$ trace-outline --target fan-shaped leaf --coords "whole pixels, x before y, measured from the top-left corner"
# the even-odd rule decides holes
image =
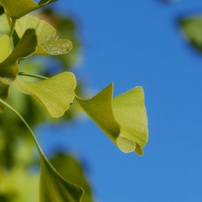
[[[39,201],[42,202],[80,202],[83,194],[83,189],[80,187],[72,183],[65,180],[53,167],[47,159],[43,153],[34,135],[34,134],[29,126],[22,116],[13,108],[8,104],[1,99],[0,98],[0,103],[4,104],[7,107],[15,114],[19,117],[26,127],[30,133],[35,143],[40,155],[41,170],[40,175],[40,186]]]
[[[144,104],[144,93],[142,87],[137,87],[113,99],[112,98],[113,89],[113,85],[111,84],[103,90],[92,98],[87,100],[83,100],[77,97],[76,98],[82,107],[86,112],[92,119],[108,136],[119,148],[121,150],[126,153],[134,151],[140,155],[144,154],[142,150],[146,144],[148,139],[148,126],[146,111]]]
[[[37,3],[32,0],[0,0],[0,5],[4,7],[5,10],[8,14],[10,16],[13,18],[19,18],[24,15],[30,12],[40,8],[51,3],[58,1],[59,0],[42,0],[38,3]]]
[[[36,51],[37,42],[37,38],[34,30],[32,29],[28,29],[24,34],[19,42],[11,54],[9,56],[10,48],[10,42],[8,36],[3,36],[0,41],[0,46],[1,50],[3,50],[2,54],[0,57],[0,62],[1,60],[0,67],[0,81],[10,84],[16,77],[18,73],[19,67],[18,63],[19,59],[22,59],[29,56]]]
[[[36,53],[36,54],[51,55],[58,55],[65,54],[69,51],[70,51],[72,47],[72,43],[69,40],[65,39],[59,39],[56,35],[56,31],[53,27],[43,20],[39,19],[39,18],[28,15],[27,15],[17,20],[16,25],[16,31],[19,37],[21,38],[24,33],[26,29],[32,28],[36,30],[36,32],[38,39],[38,49]]]
[[[93,202],[94,200],[93,201],[92,191],[88,181],[87,180],[87,179],[84,172],[85,170],[82,165],[73,155],[69,154],[66,154],[68,155],[58,152],[60,153],[55,154],[54,157],[50,159],[50,161],[54,168],[67,180],[77,185],[82,187],[85,192],[82,198],[82,202]]]
[[[23,80],[19,77],[13,82],[16,87],[21,91],[24,93],[29,94],[36,98],[49,113],[51,116],[56,117],[62,116],[72,102],[75,96],[74,89],[75,91],[76,83],[75,75],[69,72],[64,72],[62,73],[52,77],[49,79],[37,82],[30,82]]]
[[[40,186],[40,202],[80,202],[83,194],[83,192],[82,188],[71,183],[62,178],[52,166],[46,158],[41,154],[41,167]]]

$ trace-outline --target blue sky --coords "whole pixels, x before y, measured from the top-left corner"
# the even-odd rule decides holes
[[[86,161],[87,165],[87,174],[94,188],[95,199],[100,202],[129,202],[133,201],[144,202],[150,201],[155,202],[161,201],[166,202],[188,202],[192,201],[197,202],[202,202],[202,151],[201,147],[202,137],[201,117],[202,113],[202,78],[202,56],[195,52],[182,38],[176,20],[180,15],[196,11],[202,11],[201,1],[182,0],[175,3],[168,4],[158,0],[142,1],[144,0],[110,1],[105,0],[99,1],[88,0],[84,1],[79,0],[69,1],[61,0],[54,5],[61,11],[68,14],[78,21],[78,34],[83,41],[82,60],[76,65],[87,80],[88,88],[97,93],[110,83],[114,81],[115,89],[114,95],[117,95],[139,85],[143,87],[145,92],[145,101],[149,122],[149,141],[144,150],[144,156],[140,157],[134,153],[124,154],[119,150],[91,120],[76,122],[59,129],[52,126],[42,126],[42,132],[46,131],[44,138],[46,142],[50,140],[50,144],[43,147],[48,150],[54,148],[53,142],[57,143]],[[49,131],[55,131],[58,136],[51,135]],[[48,136],[53,138],[47,140]],[[58,138],[59,134],[62,138]]]

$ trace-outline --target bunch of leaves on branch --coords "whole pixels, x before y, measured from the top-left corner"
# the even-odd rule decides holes
[[[114,98],[113,97],[113,83],[110,84],[93,97],[86,100],[78,96],[75,90],[78,85],[74,74],[69,71],[62,71],[50,77],[44,74],[38,74],[23,69],[21,64],[26,62],[30,58],[37,56],[50,57],[56,57],[61,56],[60,60],[66,65],[71,65],[71,63],[66,55],[72,48],[74,44],[68,39],[60,39],[56,34],[56,29],[41,18],[31,15],[29,13],[52,3],[57,0],[42,0],[38,3],[31,0],[20,0],[16,1],[10,0],[0,0],[1,13],[0,20],[0,48],[1,52],[0,57],[0,111],[2,119],[2,124],[5,120],[11,126],[13,119],[18,120],[15,132],[19,132],[18,127],[24,127],[39,151],[40,160],[39,201],[43,202],[47,202],[63,201],[67,202],[90,201],[93,199],[85,197],[90,193],[88,185],[78,183],[72,179],[67,179],[65,174],[57,167],[58,161],[53,166],[44,154],[28,122],[24,116],[15,109],[15,103],[21,95],[20,92],[29,95],[38,102],[50,116],[56,118],[64,116],[65,112],[76,102],[121,151],[125,153],[135,152],[139,155],[143,155],[143,149],[147,142],[148,138],[148,127],[146,111],[144,103],[144,92],[142,87],[136,87]],[[9,155],[2,159],[4,166],[0,166],[0,176],[2,180],[8,173],[7,168],[13,163],[8,161]],[[12,113],[15,118],[10,118],[11,116],[4,116],[8,110]],[[17,89],[19,92],[12,97],[12,89]],[[60,159],[70,161],[71,157],[67,157],[61,156]],[[11,173],[15,176],[21,176],[18,168],[16,174]],[[6,154],[12,154],[13,147],[11,147]],[[2,197],[2,200],[9,202],[10,198]],[[23,140],[29,137],[19,134]],[[0,198],[6,188],[2,191],[0,185]],[[13,133],[13,130],[8,129],[7,133]],[[9,148],[9,143],[7,142],[4,147]],[[13,198],[18,197],[11,194],[9,197]],[[7,102],[11,96],[12,98],[11,102]],[[0,140],[3,139],[0,130]],[[43,73],[43,69],[38,71]],[[80,173],[81,178],[84,174]],[[33,69],[36,67],[32,64]],[[29,117],[31,123],[32,118]]]

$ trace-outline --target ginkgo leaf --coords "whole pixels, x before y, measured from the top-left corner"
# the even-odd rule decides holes
[[[70,72],[64,72],[45,80],[44,80],[36,82],[31,82],[23,80],[18,76],[16,80],[13,83],[21,92],[32,95],[49,113],[52,117],[58,117],[63,115],[73,101],[75,95],[74,91],[76,86],[76,80],[74,74]]]
[[[199,51],[202,52],[202,17],[201,15],[199,16],[195,16],[184,18],[179,21],[181,27],[184,35],[187,40]]]
[[[4,7],[4,9],[9,16],[13,18],[19,18],[24,15],[42,7],[51,3],[58,1],[59,0],[42,0],[38,3],[37,3],[32,0],[0,0],[0,5]]]
[[[67,180],[83,188],[84,192],[84,194],[82,198],[82,202],[93,202],[94,200],[93,201],[92,191],[89,183],[85,175],[85,169],[83,169],[82,163],[77,160],[74,155],[61,153],[59,152],[60,153],[56,153],[50,160],[51,163],[56,170]]]
[[[41,166],[40,185],[40,202],[80,202],[83,194],[83,192],[82,188],[78,186],[67,181],[59,175],[57,171],[56,171],[45,157],[45,156],[41,154]]]
[[[40,166],[41,170],[40,172],[39,197],[39,201],[42,202],[81,202],[81,198],[84,192],[82,188],[64,179],[54,168],[50,163],[43,153],[33,132],[27,123],[21,115],[13,108],[8,104],[1,99],[0,98],[0,103],[9,108],[13,113],[19,117],[26,127],[30,133],[35,143],[40,155]]]
[[[111,84],[108,86],[95,96],[92,98],[87,100],[83,100],[77,97],[76,98],[79,103],[86,112],[92,119],[122,151],[126,153],[134,151],[140,155],[144,154],[142,148],[146,145],[148,138],[148,124],[145,106],[144,103],[144,93],[142,87],[137,87],[129,91],[124,93],[113,99],[112,100],[113,89],[113,85]]]
[[[117,121],[120,123],[121,127],[121,131],[116,141],[120,149],[121,149],[125,152],[130,152],[134,150],[134,147],[136,152],[140,154],[142,153],[141,148],[142,148],[146,145],[148,138],[148,124],[145,106],[144,103],[144,93],[142,87],[136,87],[131,90],[124,93],[118,96],[113,99],[113,109],[114,115]],[[126,144],[126,149],[125,147]]]
[[[43,20],[39,19],[39,18],[28,15],[27,15],[17,20],[16,25],[16,31],[19,37],[21,38],[25,31],[26,30],[32,28],[36,30],[36,32],[38,39],[38,48],[36,53],[34,54],[51,55],[58,55],[65,54],[71,50],[72,48],[72,42],[66,39],[59,39],[56,35],[56,30],[49,24]]]
[[[34,53],[36,50],[37,42],[37,38],[34,29],[28,29],[23,35],[21,39],[10,55],[10,41],[8,36],[3,36],[0,40],[0,46],[1,50],[3,50],[1,55],[0,58],[1,63],[0,64],[0,81],[5,82],[3,83],[9,84],[15,79],[17,75],[19,70],[19,66],[18,62],[19,60],[27,57]]]

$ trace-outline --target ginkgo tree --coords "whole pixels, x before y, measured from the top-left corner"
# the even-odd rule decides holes
[[[89,99],[83,99],[77,95],[75,91],[77,84],[75,75],[71,72],[62,72],[49,78],[45,76],[22,71],[20,62],[35,55],[50,56],[65,55],[72,49],[73,45],[68,39],[60,39],[56,34],[56,30],[49,24],[42,19],[31,15],[29,13],[56,1],[57,0],[42,0],[38,3],[31,0],[20,0],[16,1],[10,0],[0,0],[0,5],[3,9],[0,19],[0,23],[5,25],[0,31],[0,48],[1,52],[0,57],[0,110],[1,116],[4,116],[4,111],[6,107],[13,112],[13,116],[17,116],[28,130],[38,150],[40,158],[40,166],[39,201],[44,202],[53,202],[57,201],[72,202],[82,201],[82,197],[85,190],[81,187],[67,180],[58,173],[43,153],[32,130],[21,114],[6,102],[9,95],[9,90],[12,86],[25,94],[31,95],[47,112],[52,117],[61,117],[69,108],[76,101],[89,116],[123,153],[135,152],[139,155],[143,155],[143,150],[148,140],[148,124],[145,105],[144,104],[144,92],[142,87],[136,87],[114,98],[113,97],[113,83],[110,84],[96,95]],[[38,79],[36,81],[30,80],[32,78]]]

